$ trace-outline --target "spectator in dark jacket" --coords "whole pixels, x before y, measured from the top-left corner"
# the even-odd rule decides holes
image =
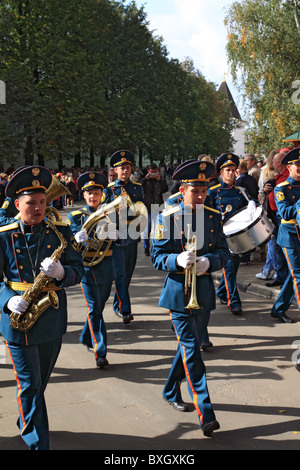
[[[251,198],[257,199],[258,197],[258,185],[255,178],[252,176],[248,174],[247,168],[247,164],[245,160],[240,160],[239,166],[237,170],[237,174],[236,185],[246,189]]]
[[[148,226],[144,233],[144,248],[146,256],[150,256],[150,246],[149,235],[151,230],[152,220],[154,221],[159,212],[159,206],[162,206],[164,203],[163,198],[163,194],[168,191],[168,186],[165,180],[162,180],[160,176],[159,169],[156,164],[152,163],[148,166],[146,176],[140,181],[143,187],[144,197],[144,203],[147,208],[148,212]]]

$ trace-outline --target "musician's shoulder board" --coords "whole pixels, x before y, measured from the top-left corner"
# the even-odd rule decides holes
[[[132,183],[136,185],[142,186],[142,184],[134,180],[132,180]]]
[[[180,205],[175,205],[169,210],[165,210],[167,211],[162,212],[162,216],[167,217],[180,211],[181,209]]]
[[[213,190],[221,186],[221,183],[218,184],[208,189]]]
[[[14,223],[0,227],[0,233],[3,232],[11,230],[18,228],[19,224],[16,222]]]
[[[211,211],[215,213],[220,214],[220,211],[218,210],[204,205],[204,209]]]
[[[291,184],[287,181],[285,181],[279,184],[278,183],[278,187],[282,187]]]
[[[115,182],[110,182],[112,183],[108,184],[107,188],[111,187],[115,185]]]
[[[81,214],[83,213],[79,210],[75,210],[77,211],[74,211],[70,214],[73,216],[75,216]]]

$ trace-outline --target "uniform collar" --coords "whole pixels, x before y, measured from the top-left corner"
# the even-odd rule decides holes
[[[34,225],[25,225],[21,220],[20,223],[20,228],[24,234],[31,234],[40,233],[45,224],[45,220],[44,220],[40,223],[42,224]]]
[[[120,186],[125,186],[131,181],[129,177],[129,179],[126,183],[122,181],[118,178],[117,179],[115,182],[115,185]]]
[[[234,187],[235,187],[236,182],[234,181],[232,185],[230,186],[226,183],[223,181],[222,180],[221,187],[223,188],[230,189]]]
[[[290,176],[287,178],[287,180],[290,184],[294,186],[298,186],[300,185],[300,181],[298,181],[294,179]]]

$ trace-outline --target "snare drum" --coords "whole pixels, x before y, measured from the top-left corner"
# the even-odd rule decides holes
[[[274,231],[274,225],[268,218],[266,213],[262,206],[257,206],[254,217],[250,219],[246,206],[227,219],[223,226],[223,230],[226,237],[229,250],[236,255],[249,253],[266,244],[270,239]]]

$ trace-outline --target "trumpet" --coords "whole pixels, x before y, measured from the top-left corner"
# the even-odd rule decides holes
[[[191,289],[190,297],[188,305],[184,308],[191,309],[201,309],[197,301],[196,284],[196,259],[192,266],[185,268],[185,294],[189,294],[188,293],[190,287]],[[193,250],[197,257],[197,237],[194,235],[191,240],[191,224],[188,224],[187,243],[186,247],[187,251]]]

